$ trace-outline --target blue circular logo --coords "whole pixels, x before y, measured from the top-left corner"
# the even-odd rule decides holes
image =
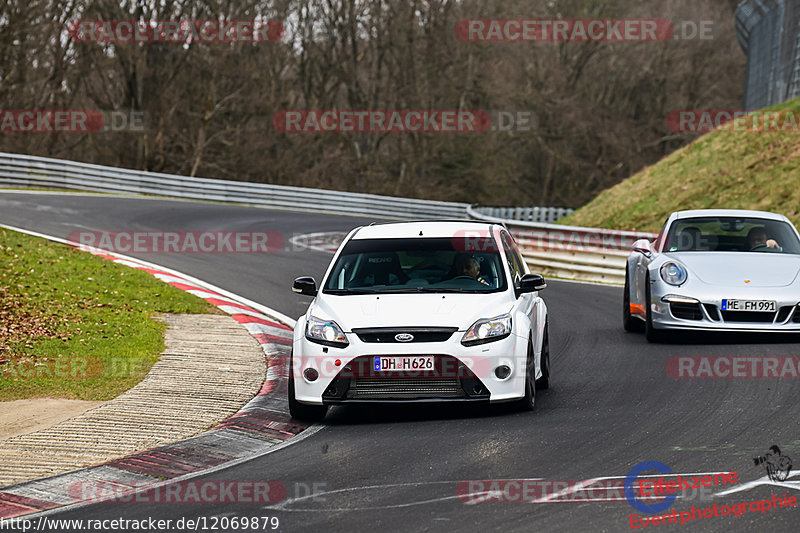
[[[671,473],[673,472],[669,466],[657,461],[645,461],[634,466],[629,472],[625,479],[624,486],[625,496],[630,505],[642,513],[657,513],[668,509],[674,502],[677,498],[677,493],[669,495],[661,502],[650,505],[644,503],[636,498],[634,485],[638,476],[642,473],[655,470],[663,474]]]

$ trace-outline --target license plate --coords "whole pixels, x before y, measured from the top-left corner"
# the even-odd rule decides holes
[[[770,312],[774,313],[776,310],[776,301],[755,300],[723,299],[722,302],[721,310],[726,311],[740,311],[763,312]]]
[[[380,372],[422,370],[434,370],[434,356],[376,356],[374,359],[374,370]]]

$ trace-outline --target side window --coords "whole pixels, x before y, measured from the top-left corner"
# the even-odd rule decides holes
[[[524,275],[525,271],[524,267],[521,263],[516,247],[512,239],[508,233],[503,232],[501,237],[506,258],[512,278],[512,285],[518,286],[520,278]]]

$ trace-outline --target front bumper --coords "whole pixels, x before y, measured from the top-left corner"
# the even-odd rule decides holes
[[[650,309],[653,325],[657,329],[673,329],[742,332],[777,332],[796,333],[800,332],[800,295],[785,287],[770,288],[752,287],[741,287],[731,288],[694,284],[677,288],[659,282],[651,285],[651,304]],[[776,301],[776,312],[732,311],[722,311],[722,299],[763,300]],[[696,303],[676,302],[674,296],[697,301]]]
[[[295,398],[302,403],[320,405],[374,402],[384,403],[457,401],[478,402],[503,402],[523,397],[527,355],[527,339],[512,335],[497,341],[469,347],[459,344],[463,332],[456,332],[445,342],[382,343],[363,342],[353,333],[346,334],[350,343],[346,348],[327,347],[310,341],[295,330],[291,373],[294,380]],[[434,356],[435,369],[431,371],[401,371],[383,372],[374,370],[374,356],[418,356],[422,355]],[[509,366],[510,373],[504,380],[497,377],[494,370],[501,365]],[[305,374],[308,368],[316,369],[319,377],[311,382]]]

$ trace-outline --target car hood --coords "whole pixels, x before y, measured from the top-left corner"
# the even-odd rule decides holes
[[[690,276],[694,275],[701,281],[709,285],[728,286],[771,287],[779,287],[791,285],[796,279],[800,270],[800,255],[759,252],[685,252],[664,255],[683,264],[688,268]]]
[[[510,311],[513,305],[507,293],[475,294],[432,293],[428,294],[335,295],[320,295],[309,310],[310,314],[320,318],[335,320],[345,331],[350,332],[353,328],[374,327],[457,327],[461,330],[465,330],[480,318],[490,318]]]

